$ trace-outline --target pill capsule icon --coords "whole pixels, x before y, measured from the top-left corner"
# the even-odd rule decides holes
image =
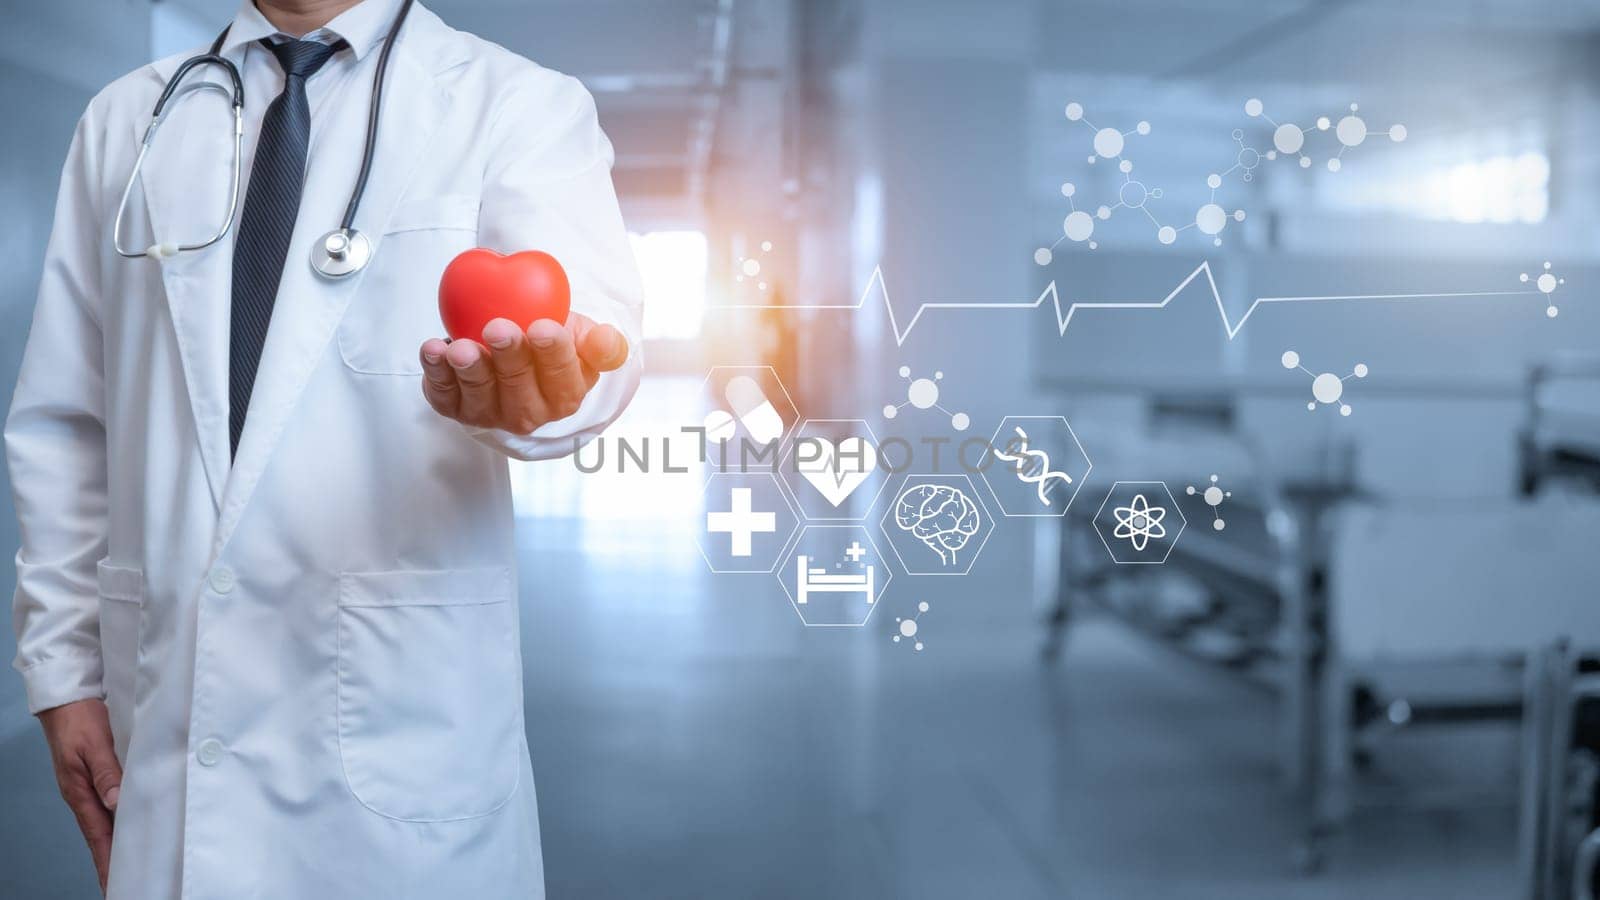
[[[724,390],[724,396],[731,410],[755,441],[764,445],[782,438],[785,428],[781,415],[767,398],[758,383],[748,375],[738,375],[729,380]]]
[[[714,409],[704,418],[705,438],[711,443],[720,443],[731,441],[735,434],[737,423],[732,414],[720,409]]]

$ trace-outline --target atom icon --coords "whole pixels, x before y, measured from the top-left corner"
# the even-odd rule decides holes
[[[1281,362],[1285,369],[1298,369],[1313,377],[1312,391],[1314,399],[1306,405],[1308,410],[1315,411],[1319,403],[1330,405],[1339,403],[1338,409],[1341,416],[1351,416],[1352,409],[1350,405],[1341,403],[1345,381],[1352,377],[1357,378],[1365,378],[1369,373],[1368,365],[1358,362],[1354,367],[1351,375],[1342,377],[1332,373],[1314,373],[1302,366],[1299,354],[1295,351],[1289,350],[1282,353]]]
[[[900,643],[902,638],[909,639],[915,638],[919,631],[919,623],[920,615],[927,612],[930,607],[928,601],[918,602],[916,615],[909,618],[896,617],[897,626],[892,638],[893,643]],[[918,651],[924,650],[924,643],[919,639],[912,642],[913,650]]]
[[[1135,495],[1129,506],[1120,506],[1112,509],[1116,520],[1113,536],[1128,540],[1135,551],[1144,551],[1150,540],[1160,540],[1166,537],[1166,527],[1162,524],[1167,512],[1165,508],[1150,505],[1144,494],[1140,493]]]
[[[1225,491],[1218,486],[1219,476],[1213,473],[1210,477],[1210,485],[1201,490],[1192,485],[1188,486],[1186,492],[1190,496],[1201,495],[1203,499],[1212,509],[1214,516],[1213,528],[1218,531],[1225,530],[1225,522],[1220,513],[1220,506],[1225,498],[1231,498],[1231,491]]]
[[[1543,271],[1536,276],[1525,273],[1520,274],[1520,281],[1524,283],[1532,282],[1538,290],[1547,297],[1547,316],[1551,318],[1557,317],[1559,313],[1558,307],[1553,303],[1553,294],[1559,286],[1564,284],[1564,279],[1557,276],[1551,272],[1552,264],[1547,260],[1543,265]]]
[[[940,391],[938,383],[943,377],[943,371],[936,371],[932,379],[923,377],[912,378],[909,366],[902,366],[899,370],[900,377],[910,382],[907,388],[907,401],[898,405],[889,404],[884,407],[882,413],[885,419],[894,419],[905,406],[912,406],[918,409],[934,408],[950,417],[952,428],[958,431],[964,431],[970,426],[970,417],[964,412],[952,413],[939,405]]]

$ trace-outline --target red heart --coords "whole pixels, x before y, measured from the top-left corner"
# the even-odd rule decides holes
[[[439,303],[441,318],[447,333],[454,339],[482,340],[483,328],[494,318],[507,318],[526,330],[535,320],[548,319],[565,324],[570,310],[570,285],[565,271],[555,258],[541,251],[527,251],[506,255],[484,248],[474,248],[461,253],[448,264],[440,280]]]

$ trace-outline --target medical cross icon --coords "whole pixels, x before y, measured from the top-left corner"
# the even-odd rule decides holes
[[[776,514],[772,512],[757,512],[752,510],[752,489],[743,487],[730,489],[730,510],[725,512],[707,512],[707,532],[730,534],[730,554],[735,557],[750,557],[752,553],[752,539],[754,533],[771,533],[777,531]]]
[[[845,555],[849,557],[851,561],[859,563],[861,557],[865,555],[867,551],[859,543],[853,541],[849,548],[846,549]]]

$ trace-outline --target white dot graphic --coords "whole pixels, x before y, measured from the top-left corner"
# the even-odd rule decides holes
[[[1342,118],[1338,123],[1335,133],[1339,141],[1346,147],[1352,147],[1359,146],[1365,139],[1367,135],[1367,130],[1365,122],[1357,116],[1351,115]]]
[[[1296,153],[1304,146],[1304,132],[1296,125],[1287,123],[1277,127],[1273,135],[1274,145],[1279,152],[1287,154]]]
[[[1227,215],[1224,209],[1220,205],[1213,203],[1207,203],[1196,212],[1195,223],[1197,228],[1204,234],[1213,235],[1219,234],[1226,225]]]
[[[1106,158],[1114,158],[1120,155],[1124,147],[1124,138],[1122,133],[1113,128],[1102,128],[1095,135],[1093,142],[1095,152],[1098,156]]]
[[[1063,232],[1068,239],[1077,242],[1085,241],[1092,235],[1094,228],[1093,218],[1086,212],[1081,210],[1074,210],[1063,220]]]

